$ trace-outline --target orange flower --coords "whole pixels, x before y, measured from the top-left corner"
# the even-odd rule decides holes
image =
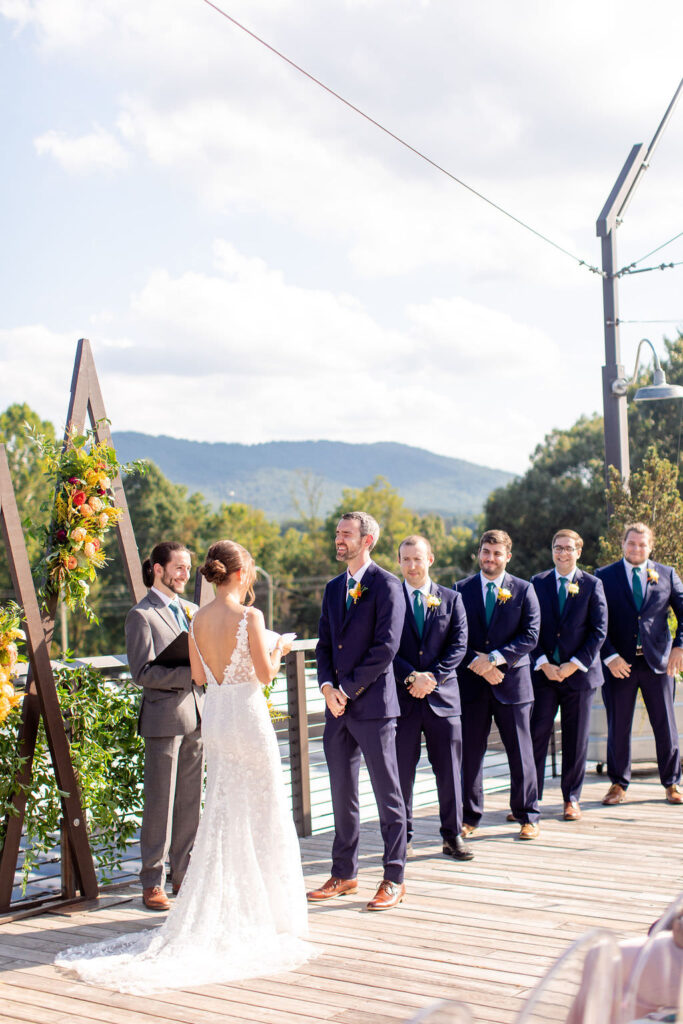
[[[72,497],[72,502],[75,507],[81,506],[85,503],[86,499],[86,495],[84,491],[80,490],[74,493]]]
[[[109,521],[109,517],[107,516],[106,512],[101,512],[98,517],[98,524],[101,529],[105,529],[108,525]]]
[[[81,516],[88,518],[91,514],[92,516],[93,511],[89,504],[85,504],[81,505],[79,511]]]
[[[83,527],[80,526],[73,529],[70,536],[72,541],[76,543],[82,543],[85,539],[87,535],[87,530]]]
[[[96,549],[92,541],[91,541],[84,544],[83,550],[86,557],[91,558],[95,555]]]
[[[91,496],[88,501],[88,504],[93,511],[94,512],[100,512],[103,507],[103,503],[100,498],[96,496]]]
[[[73,555],[69,555],[66,561],[66,568],[70,571],[76,568],[78,564],[77,558]]]

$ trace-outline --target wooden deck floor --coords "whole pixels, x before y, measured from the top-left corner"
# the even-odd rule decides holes
[[[621,935],[641,933],[683,887],[683,808],[667,805],[655,776],[635,778],[626,804],[612,809],[599,805],[607,783],[593,773],[584,789],[584,819],[577,823],[563,823],[557,786],[547,788],[540,839],[531,843],[516,841],[516,827],[505,822],[508,793],[490,794],[481,834],[471,841],[476,860],[462,865],[441,857],[436,815],[422,811],[416,827],[416,855],[407,866],[408,901],[395,911],[376,915],[363,910],[381,876],[380,847],[377,825],[364,825],[359,894],[311,909],[311,936],[321,955],[292,974],[140,998],[86,986],[50,964],[55,953],[66,946],[149,925],[159,919],[143,909],[133,889],[102,898],[99,909],[68,914],[51,912],[0,926],[0,1024],[10,1021],[43,1024],[106,1022],[110,1024],[236,1024],[241,1021],[256,1024],[397,1024],[438,998],[457,999],[468,1003],[477,1022],[512,1023],[529,990],[573,939],[594,926],[608,926]],[[329,875],[330,834],[302,840],[302,855],[307,882],[318,883]]]

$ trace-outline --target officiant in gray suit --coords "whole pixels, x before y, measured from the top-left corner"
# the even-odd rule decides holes
[[[143,903],[150,910],[165,911],[170,905],[164,888],[166,859],[170,864],[173,893],[178,892],[187,868],[200,816],[203,758],[200,724],[204,690],[193,684],[189,664],[171,667],[154,663],[158,657],[188,625],[198,606],[180,598],[190,577],[191,559],[189,551],[178,542],[161,542],[142,565],[144,583],[150,588],[147,595],[127,614],[125,630],[128,661],[133,681],[144,688],[139,720],[139,733],[145,739],[144,802],[140,842]]]

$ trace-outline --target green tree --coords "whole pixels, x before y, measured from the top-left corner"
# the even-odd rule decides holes
[[[49,438],[54,439],[55,433],[53,425],[47,421],[43,421],[26,403],[10,405],[0,416],[0,443],[5,444],[11,477],[16,497],[19,514],[21,521],[30,513],[40,526],[47,522],[47,516],[42,516],[39,510],[45,496],[45,482],[37,449],[26,437],[25,427],[27,423]],[[12,586],[5,548],[0,544],[0,590],[12,594]],[[36,564],[40,557],[39,541],[26,535],[28,555],[32,565]]]
[[[619,559],[622,554],[621,538],[624,526],[629,522],[645,522],[652,528],[655,541],[653,555],[658,561],[675,567],[680,575],[683,570],[683,504],[678,487],[678,470],[669,460],[660,458],[653,445],[647,453],[642,467],[631,474],[629,486],[625,487],[618,473],[612,470],[608,494],[610,505],[613,510],[607,531],[600,539],[600,557],[602,565]]]

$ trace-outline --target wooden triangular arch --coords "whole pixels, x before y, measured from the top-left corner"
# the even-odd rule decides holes
[[[65,828],[77,884],[83,898],[92,898],[97,895],[98,887],[63,721],[60,710],[49,655],[54,630],[57,598],[53,598],[41,619],[4,446],[0,446],[0,518],[17,599],[24,609],[31,670],[22,712],[20,754],[27,759],[17,781],[25,785],[30,782],[39,718],[42,713],[58,786],[71,795],[63,800]],[[97,440],[111,444],[111,434],[90,344],[87,339],[80,339],[77,346],[64,439],[65,443],[72,432],[82,433],[88,416]],[[118,542],[132,599],[136,604],[146,594],[138,551],[121,478],[119,473],[112,483],[116,505],[125,511],[116,526]],[[16,814],[8,817],[5,840],[0,858],[0,912],[9,909],[14,876],[18,859],[26,802],[24,791],[18,790],[14,799]]]

